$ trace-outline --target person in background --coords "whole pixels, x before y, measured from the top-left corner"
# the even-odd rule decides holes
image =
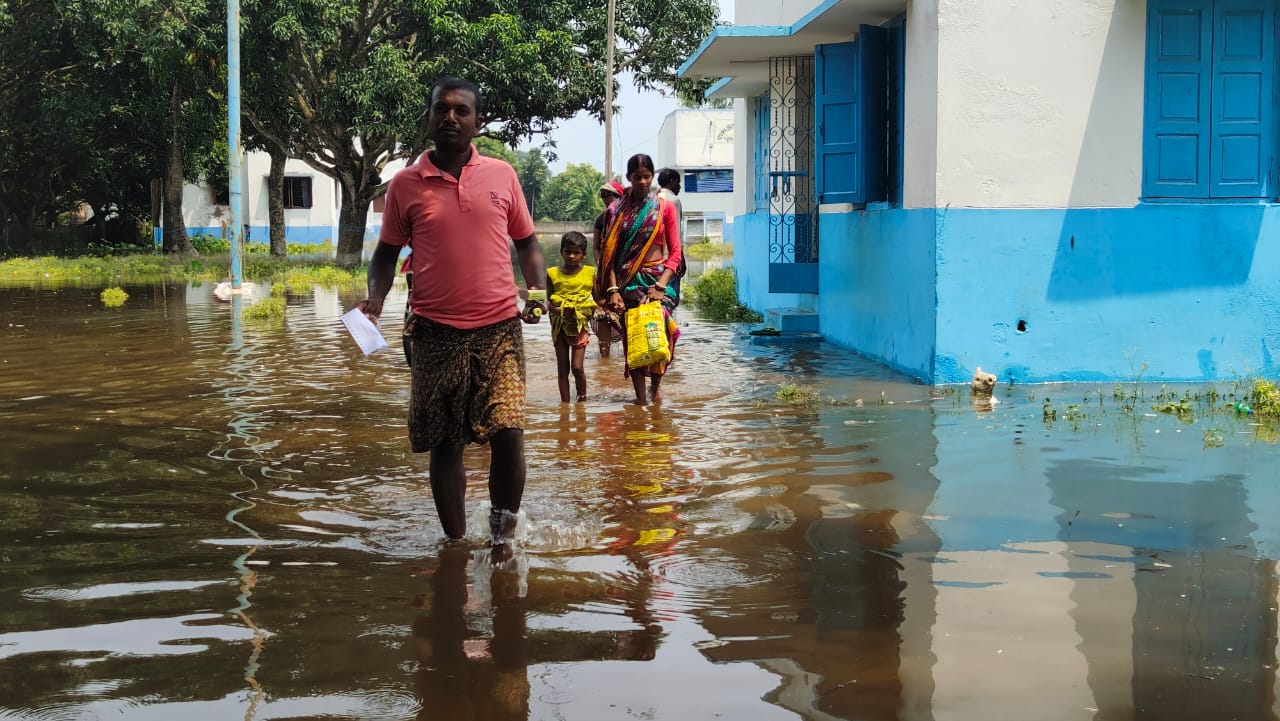
[[[656,178],[658,186],[657,195],[671,203],[675,206],[678,225],[682,239],[684,234],[683,211],[682,202],[679,197],[682,187],[681,173],[671,168],[663,168],[658,173]],[[686,263],[682,255],[680,266],[671,282],[675,289],[675,295],[678,301],[680,294],[679,287],[682,279],[687,269]]]
[[[596,272],[594,295],[602,301],[593,319],[593,329],[599,341],[599,353],[602,358],[609,357],[612,344],[615,342],[615,331],[620,333],[621,324],[616,314],[608,308],[603,296],[602,273]],[[600,187],[599,196],[603,203],[605,210],[600,213],[594,223],[593,246],[595,259],[598,267],[604,236],[604,219],[611,205],[622,197],[626,191],[620,182],[610,181]]]
[[[368,298],[357,305],[375,322],[382,312],[402,246],[409,245],[414,276],[410,300],[411,314],[403,333],[410,339],[412,376],[408,430],[413,452],[430,452],[430,485],[444,532],[451,541],[466,535],[464,447],[471,442],[490,445],[489,490],[492,504],[489,522],[495,551],[510,550],[525,483],[526,467],[523,442],[525,415],[525,363],[521,322],[538,323],[542,304],[530,302],[519,312],[507,238],[514,239],[521,271],[530,289],[539,289],[545,278],[544,260],[516,172],[508,163],[479,155],[471,142],[482,124],[483,99],[479,88],[463,78],[442,78],[431,89],[427,130],[435,146],[393,177],[387,189],[383,228],[368,270]]]
[[[561,401],[567,403],[569,399],[569,377],[571,368],[574,377],[577,402],[585,401],[587,392],[584,364],[585,351],[590,339],[589,325],[597,305],[593,291],[596,268],[582,264],[587,252],[587,239],[581,232],[569,231],[562,236],[560,251],[563,263],[558,267],[548,268],[546,285],[549,293],[550,316],[553,342],[556,354],[558,382]]]
[[[683,256],[675,207],[664,199],[649,193],[654,176],[653,160],[646,154],[636,154],[627,161],[627,178],[631,184],[628,192],[607,211],[605,222],[606,232],[599,264],[600,273],[606,277],[604,296],[612,310],[620,314],[645,302],[661,301],[665,321],[664,330],[673,356],[679,330],[671,315],[679,300],[677,290],[669,283],[681,266]],[[660,400],[660,385],[670,361],[636,369],[629,369],[624,362],[624,374],[632,379],[637,405],[644,405],[650,400]],[[626,347],[625,319],[623,315],[623,340]],[[650,382],[647,399],[645,384],[646,377]]]

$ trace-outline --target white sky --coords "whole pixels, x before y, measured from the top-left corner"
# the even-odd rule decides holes
[[[663,120],[668,113],[681,107],[673,93],[643,92],[636,90],[627,76],[620,76],[620,89],[615,101],[613,144],[613,170],[617,176],[630,155],[641,152],[653,155],[658,167],[668,162],[657,156],[657,136]],[[603,172],[604,160],[604,129],[601,122],[587,113],[583,112],[570,119],[562,122],[551,137],[556,143],[557,159],[549,164],[553,173],[559,173],[569,164],[589,163]],[[733,20],[734,0],[718,0],[720,7],[720,19],[729,22]],[[543,138],[537,137],[533,141],[524,143],[521,149],[540,145]]]

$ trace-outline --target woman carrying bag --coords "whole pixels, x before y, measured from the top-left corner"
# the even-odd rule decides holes
[[[671,361],[679,330],[671,315],[679,300],[677,288],[670,283],[681,266],[682,254],[676,209],[670,202],[649,194],[654,175],[654,163],[648,155],[636,154],[627,161],[627,179],[631,184],[626,194],[606,211],[604,226],[606,230],[599,262],[602,299],[623,318],[624,355],[628,358],[624,373],[632,379],[637,405],[645,405],[648,400],[659,400],[661,379]],[[651,315],[656,318],[657,308],[661,308],[661,322],[648,324],[650,341],[665,341],[665,353],[659,352],[655,355],[662,360],[638,366],[635,361],[647,357],[634,346],[633,338],[645,337],[641,329],[636,327],[637,318]],[[657,307],[642,308],[646,303],[657,303]],[[650,378],[647,398],[645,378]]]

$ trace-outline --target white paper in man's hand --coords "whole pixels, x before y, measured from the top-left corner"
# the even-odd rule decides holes
[[[376,325],[372,323],[360,308],[356,308],[343,315],[341,319],[351,335],[365,355],[372,353],[389,345]]]

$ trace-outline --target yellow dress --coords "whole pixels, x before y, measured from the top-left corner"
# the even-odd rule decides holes
[[[551,316],[552,336],[554,341],[562,333],[567,333],[571,342],[589,327],[589,322],[594,313],[596,305],[592,292],[596,268],[584,265],[574,275],[565,274],[559,266],[550,267],[547,272],[551,283],[549,299],[551,305],[562,309],[560,313],[553,312]]]

